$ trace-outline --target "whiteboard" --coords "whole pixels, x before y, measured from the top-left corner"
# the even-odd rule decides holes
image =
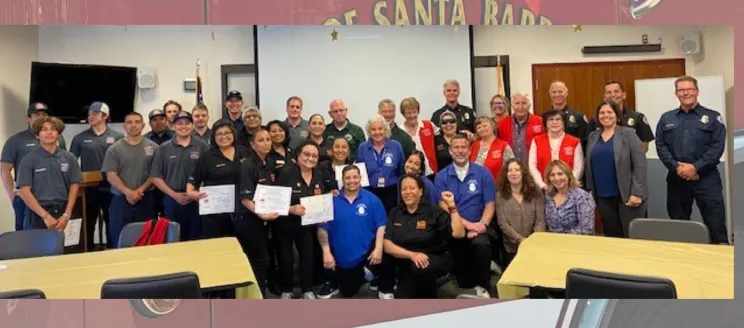
[[[420,118],[429,120],[434,111],[444,106],[443,83],[450,79],[457,79],[460,85],[460,104],[472,107],[472,96],[469,34],[466,28],[455,29],[449,26],[271,26],[259,29],[257,38],[259,99],[264,121],[286,118],[286,100],[295,94],[304,100],[303,117],[307,118],[313,113],[323,114],[329,124],[329,103],[336,98],[343,99],[348,109],[348,117],[351,122],[363,127],[371,116],[377,113],[377,106],[380,100],[390,97],[396,104],[396,122],[404,122],[398,107],[403,98],[415,96],[421,105]],[[331,34],[334,30],[338,33],[335,42]]]
[[[635,81],[635,86],[636,110],[646,116],[652,129],[656,137],[656,129],[662,114],[668,111],[679,107],[679,101],[676,96],[674,82],[677,78],[662,78],[660,79],[644,79]],[[726,108],[724,80],[724,76],[694,76],[698,81],[699,93],[698,102],[705,107],[720,112],[726,123]],[[658,159],[655,142],[649,143],[649,150],[647,154],[647,158]],[[720,161],[725,162],[726,156],[726,151],[725,149]]]

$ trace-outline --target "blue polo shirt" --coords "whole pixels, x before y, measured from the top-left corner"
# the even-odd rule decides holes
[[[341,268],[350,269],[355,267],[365,260],[375,241],[378,228],[386,225],[386,216],[385,209],[381,201],[373,193],[361,188],[359,194],[351,203],[345,196],[342,189],[338,196],[334,196],[334,219],[319,226],[328,232],[330,246],[337,265]]]
[[[484,167],[471,162],[464,180],[461,182],[458,178],[456,173],[454,164],[448,166],[442,170],[436,175],[435,182],[435,186],[441,191],[448,191],[453,192],[459,215],[464,219],[470,222],[477,222],[481,220],[485,205],[495,201],[495,197],[496,189],[494,179],[488,170]]]
[[[370,187],[380,187],[378,184],[380,178],[384,178],[384,187],[396,185],[400,176],[404,173],[404,164],[406,159],[402,147],[400,143],[387,137],[382,152],[377,153],[372,144],[371,140],[363,142],[359,147],[356,153],[356,158],[355,162],[361,162],[365,163],[369,179]]]

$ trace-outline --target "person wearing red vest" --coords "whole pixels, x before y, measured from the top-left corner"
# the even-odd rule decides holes
[[[543,114],[543,119],[547,133],[535,137],[530,147],[529,156],[529,165],[530,171],[537,186],[543,190],[547,190],[547,186],[544,181],[545,171],[549,163],[554,160],[560,160],[566,163],[572,170],[578,184],[583,172],[584,157],[580,139],[565,132],[566,114],[558,110],[549,110]]]
[[[479,139],[472,144],[470,155],[470,161],[483,166],[488,169],[495,180],[497,179],[500,173],[503,163],[507,160],[514,157],[512,149],[505,141],[495,138],[495,125],[492,119],[488,117],[479,117],[475,123],[476,133]]]
[[[514,156],[524,162],[528,161],[530,146],[534,137],[544,133],[543,120],[540,116],[532,115],[529,110],[531,105],[528,95],[521,93],[517,93],[512,98],[512,109],[514,113],[511,117],[507,118],[501,119],[497,128],[498,134],[498,138],[508,143],[514,154]]]
[[[439,167],[437,165],[434,141],[435,135],[438,129],[431,121],[419,119],[420,109],[420,103],[413,97],[409,97],[402,100],[400,107],[400,111],[405,119],[403,126],[404,129],[414,141],[415,148],[423,152],[425,156],[425,165],[426,171],[423,175],[430,176],[438,172]]]

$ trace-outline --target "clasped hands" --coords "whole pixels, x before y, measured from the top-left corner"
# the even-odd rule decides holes
[[[699,176],[695,167],[695,166],[689,163],[679,162],[676,168],[676,174],[685,180],[690,181],[695,180],[699,180]]]

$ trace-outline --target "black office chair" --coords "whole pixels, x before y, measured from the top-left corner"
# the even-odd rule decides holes
[[[122,230],[119,236],[118,248],[123,248],[134,247],[137,240],[142,233],[146,222],[134,222],[126,225]],[[165,243],[174,243],[180,241],[180,225],[176,222],[170,221],[166,232]]]
[[[566,281],[566,293],[565,297],[569,299],[677,299],[676,287],[670,279],[663,278],[636,276],[595,271],[577,268],[573,268],[568,271]]]
[[[36,289],[26,289],[24,290],[17,290],[4,292],[0,292],[0,299],[46,299],[45,293],[43,291]]]
[[[64,250],[64,233],[56,229],[34,229],[30,230],[15,231],[0,234],[0,260],[8,260],[50,256],[63,254]]]
[[[155,276],[119,279],[114,279],[104,282],[101,291],[101,299],[196,299],[201,298],[201,289],[198,276],[192,272],[183,272],[177,273]]]

